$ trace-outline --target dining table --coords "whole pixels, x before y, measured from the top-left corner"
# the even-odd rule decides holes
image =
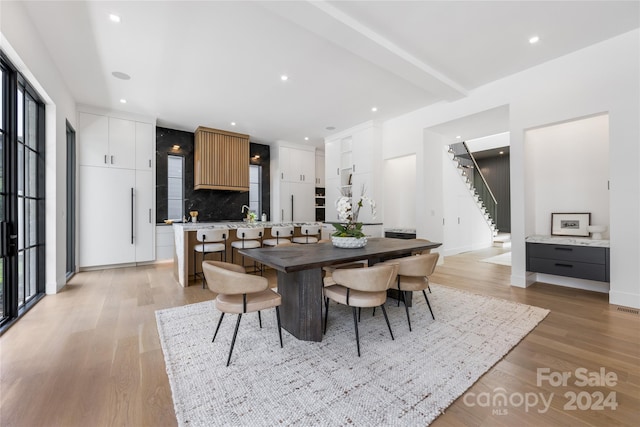
[[[404,257],[441,246],[441,243],[420,239],[369,238],[366,246],[359,248],[335,248],[330,241],[312,244],[293,244],[267,248],[241,249],[239,253],[269,267],[277,270],[277,289],[282,298],[281,310],[281,322],[284,329],[300,340],[320,342],[322,337],[323,279],[323,267],[367,260],[369,266],[390,259]]]

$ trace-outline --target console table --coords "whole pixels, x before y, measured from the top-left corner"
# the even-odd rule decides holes
[[[598,240],[571,238],[559,238],[548,236],[531,236],[526,239],[526,270],[532,272],[543,273],[561,276],[605,282],[610,282],[610,253],[608,240]]]

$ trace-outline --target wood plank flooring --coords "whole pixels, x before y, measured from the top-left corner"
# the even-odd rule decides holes
[[[173,280],[171,263],[78,273],[59,294],[46,297],[0,338],[0,426],[176,426],[171,394],[155,322],[155,310],[212,299],[213,295],[198,285],[182,288]],[[537,283],[526,290],[509,286],[510,267],[485,263],[478,260],[506,252],[501,247],[446,258],[444,265],[438,266],[431,281],[472,292],[550,309],[551,313],[542,323],[436,420],[432,426],[588,425],[595,426],[637,426],[640,404],[640,317],[636,311],[621,311],[607,303],[607,295]],[[599,371],[601,367],[617,376],[616,386],[574,386],[575,376],[570,377],[567,386],[552,387],[547,380],[537,386],[537,369],[546,367],[552,372],[572,372],[583,367],[589,372]],[[598,392],[615,392],[618,408],[566,410],[567,392],[582,393],[582,407]],[[496,396],[501,390],[512,401],[505,406],[480,406],[479,396]],[[553,395],[548,411],[541,403],[527,409],[518,399],[542,394],[546,400]],[[270,271],[269,277],[275,282],[275,273]]]

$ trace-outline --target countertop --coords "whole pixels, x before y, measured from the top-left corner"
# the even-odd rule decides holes
[[[416,234],[416,229],[414,228],[385,228],[384,231],[386,232],[401,233],[412,234]]]
[[[525,238],[525,242],[532,243],[557,244],[562,245],[587,246],[594,247],[610,247],[610,240],[595,240],[590,238],[582,237],[561,236],[539,235],[533,235]]]
[[[180,223],[174,222],[172,225],[176,228],[186,231],[207,228],[226,228],[230,229],[245,228],[254,228],[259,227],[270,228],[276,226],[286,226],[291,225],[295,226],[310,225],[322,225],[322,222],[267,222],[257,221],[252,223],[240,221],[236,221],[232,222],[198,222],[194,223],[190,222],[184,223]]]

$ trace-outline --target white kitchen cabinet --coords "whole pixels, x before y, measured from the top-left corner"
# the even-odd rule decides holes
[[[325,141],[325,169],[327,176],[326,182],[327,208],[326,213],[327,221],[333,221],[337,219],[337,215],[329,208],[343,193],[351,195],[356,202],[361,197],[363,188],[366,196],[380,204],[382,200],[381,186],[382,159],[381,129],[372,122],[368,122],[332,136]],[[373,216],[368,204],[361,208],[358,220],[360,222],[380,222],[382,218],[380,214]],[[336,180],[329,180],[330,173]]]
[[[111,167],[129,169],[134,169],[136,164],[136,122],[128,120],[83,112],[79,112],[79,139],[80,143],[78,153],[79,164],[88,166]]]
[[[135,262],[146,262],[155,260],[155,217],[153,201],[153,192],[149,191],[150,188],[154,188],[153,174],[151,170],[135,170],[135,188],[134,192],[135,212],[134,232]]]
[[[136,164],[135,168],[138,170],[153,170],[153,162],[155,155],[155,140],[154,127],[151,123],[135,122],[135,148],[136,152],[135,157]]]
[[[280,177],[282,181],[291,182],[301,182],[315,185],[315,155],[314,151],[305,150],[281,146],[283,147],[279,147],[280,171]]]
[[[80,165],[78,181],[79,227],[79,267],[83,268],[151,261],[155,260],[155,172],[153,158],[155,151],[155,126],[150,123],[95,113],[91,110],[79,112],[78,148]]]
[[[321,154],[316,154],[315,159],[315,170],[316,176],[315,185],[318,187],[325,187],[325,156]]]
[[[337,212],[335,208],[335,204],[338,199],[341,195],[339,187],[340,187],[340,177],[334,177],[326,180],[325,193],[325,221],[338,221]]]
[[[132,263],[135,259],[135,245],[133,239],[133,215],[134,211],[132,191],[135,191],[135,170],[87,166],[80,166],[79,193],[78,197],[79,207],[79,267],[88,267],[115,264]]]
[[[315,201],[314,186],[303,183],[286,182],[281,185],[281,204],[280,209],[281,221],[307,222],[311,222],[315,221]]]

